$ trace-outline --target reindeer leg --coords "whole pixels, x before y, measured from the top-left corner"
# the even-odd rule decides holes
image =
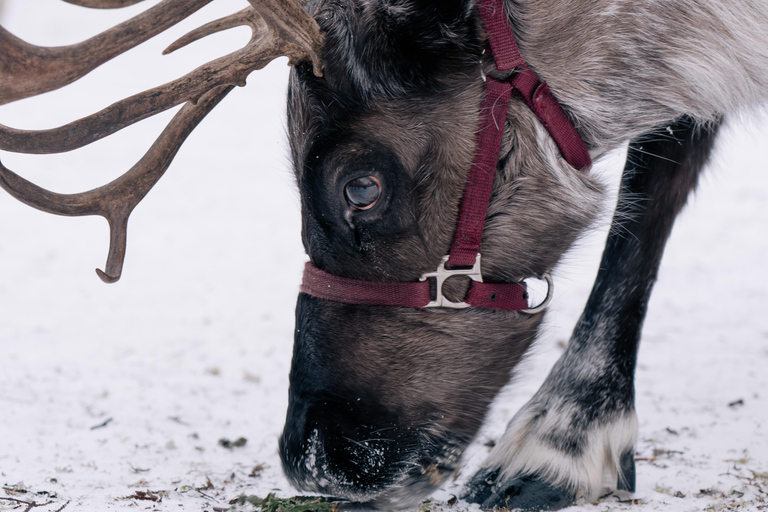
[[[665,244],[675,219],[696,184],[699,173],[708,160],[718,127],[698,128],[690,118],[682,118],[669,126],[647,134],[630,144],[617,208],[594,287],[567,348],[539,390],[511,421],[504,435],[480,470],[466,486],[464,498],[488,508],[498,506],[527,509],[557,509],[581,501],[594,501],[603,488],[604,475],[609,474],[616,489],[635,491],[634,449],[637,432],[633,382],[641,330],[653,284],[656,279]]]

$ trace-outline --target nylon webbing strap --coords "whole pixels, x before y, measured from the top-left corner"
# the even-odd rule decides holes
[[[585,144],[561,106],[552,94],[546,83],[541,81],[534,71],[530,69],[527,65],[523,64],[519,72],[515,74],[511,81],[515,94],[524,101],[539,119],[552,137],[565,160],[573,167],[580,170],[585,170],[591,167],[592,163],[591,158]]]
[[[502,136],[513,86],[508,82],[501,82],[488,77],[485,84],[485,91],[481,106],[479,130],[477,136],[475,154],[465,190],[460,206],[458,222],[450,252],[447,267],[472,267],[480,250],[483,231],[500,151]]]
[[[478,7],[495,61],[497,70],[510,70],[525,64],[525,60],[520,53],[503,4],[503,0],[478,0]]]
[[[307,261],[305,267],[303,279],[300,290],[305,293],[324,299],[351,304],[389,306],[424,307],[431,301],[429,282],[371,282],[352,279],[337,276],[324,272]]]
[[[371,282],[345,278],[326,273],[307,261],[304,271],[301,292],[323,299],[354,305],[385,306],[424,307],[432,300],[430,294],[430,285],[429,281],[409,282]],[[527,289],[525,283],[485,283],[472,281],[465,302],[470,306],[512,311],[528,310]]]

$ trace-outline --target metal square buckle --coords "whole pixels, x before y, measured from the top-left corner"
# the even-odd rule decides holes
[[[449,255],[444,256],[436,271],[423,274],[419,280],[423,282],[430,278],[435,278],[436,282],[436,299],[428,303],[425,307],[442,307],[456,309],[463,309],[471,306],[465,302],[455,302],[451,301],[443,295],[442,290],[443,283],[452,276],[468,276],[472,281],[482,282],[481,263],[481,256],[478,252],[474,266],[470,269],[446,269],[445,265],[449,258]]]

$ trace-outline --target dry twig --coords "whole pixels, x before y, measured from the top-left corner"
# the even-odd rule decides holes
[[[38,503],[34,501],[29,501],[21,500],[16,498],[8,497],[0,497],[0,500],[10,501],[22,505],[27,505],[23,512],[30,512],[33,508],[37,507],[41,507],[49,505],[54,502],[50,500],[45,503]],[[58,510],[64,509],[63,508]]]

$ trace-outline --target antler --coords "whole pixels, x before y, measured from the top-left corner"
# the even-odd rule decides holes
[[[166,0],[135,17],[81,43],[63,47],[41,47],[29,44],[0,27],[0,105],[41,94],[70,84],[104,63],[164,31],[214,0]],[[128,5],[125,1],[105,0],[67,0],[73,4],[111,8]],[[130,3],[137,3],[142,0],[134,0]]]
[[[84,7],[103,9],[111,9],[124,7],[136,4],[144,0],[64,0],[65,2]]]
[[[316,74],[321,75],[323,66],[320,55],[324,39],[316,23],[295,0],[249,0],[251,6],[240,12],[200,27],[174,43],[163,53],[168,53],[208,35],[237,26],[246,25],[252,28],[252,39],[242,49],[203,65],[181,78],[118,102],[95,114],[55,129],[35,131],[19,130],[0,125],[0,149],[14,152],[43,154],[64,152],[87,145],[132,124],[182,103],[186,103],[142,159],[127,173],[107,185],[84,193],[67,195],[50,192],[27,181],[0,164],[0,186],[22,202],[46,212],[69,216],[102,215],[108,220],[110,227],[110,250],[105,271],[96,270],[104,282],[116,282],[121,274],[125,252],[127,222],[131,212],[163,174],[188,135],[235,85],[243,86],[248,75],[280,56],[288,56],[290,65],[311,59]],[[57,48],[44,48],[31,45],[17,38],[0,27],[0,104],[36,95],[71,83],[108,60],[133,47],[185,18],[212,0],[165,0],[159,4],[132,19],[80,44]],[[65,0],[74,4],[98,8],[116,8],[137,3],[142,0]]]

